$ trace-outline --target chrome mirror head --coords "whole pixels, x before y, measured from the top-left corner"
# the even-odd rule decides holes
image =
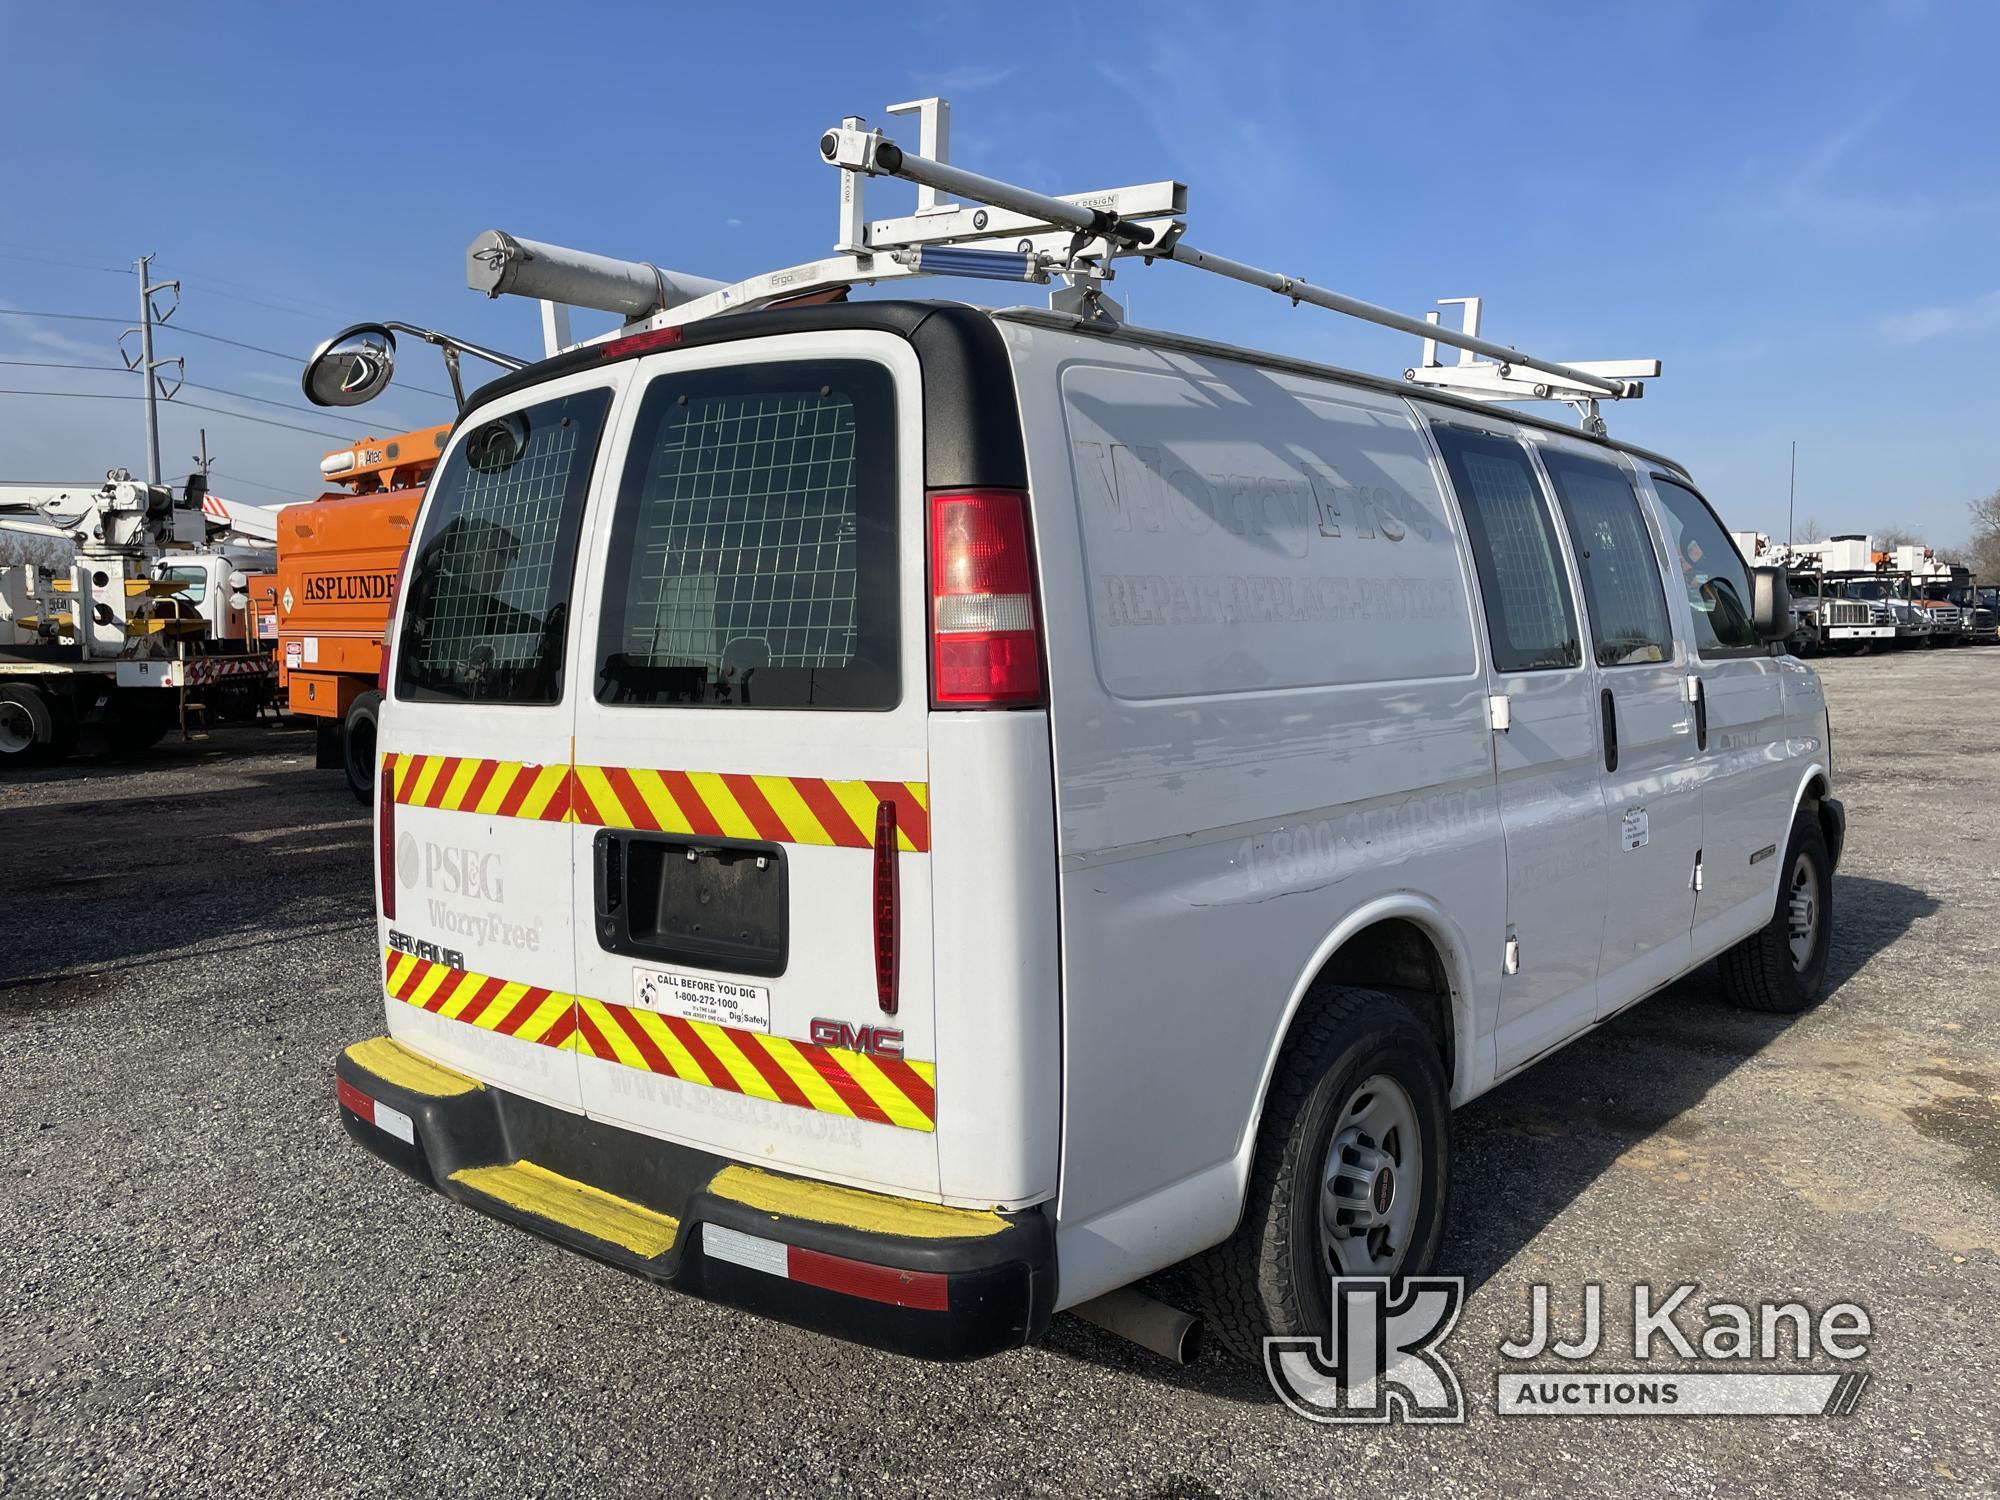
[[[302,391],[311,402],[322,407],[348,407],[363,404],[381,393],[390,383],[394,369],[395,339],[390,330],[381,324],[367,323],[350,327],[320,345],[307,363],[302,379]]]

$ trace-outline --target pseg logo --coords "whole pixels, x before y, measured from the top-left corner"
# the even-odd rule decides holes
[[[443,846],[427,840],[420,842],[406,831],[398,838],[395,863],[398,880],[406,887],[415,888],[420,882],[428,889],[479,900],[499,901],[504,899],[504,880],[500,855],[460,846]]]

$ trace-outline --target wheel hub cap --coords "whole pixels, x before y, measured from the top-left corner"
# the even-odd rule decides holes
[[[1788,904],[1788,942],[1795,970],[1802,972],[1810,965],[1816,948],[1820,909],[1818,875],[1809,860],[1802,853],[1794,863],[1789,887]]]
[[[33,724],[27,711],[16,703],[0,703],[0,749],[10,753],[20,753],[34,744]]]
[[[1325,1270],[1334,1275],[1390,1275],[1401,1265],[1410,1247],[1422,1185],[1422,1150],[1414,1103],[1400,1084],[1385,1075],[1374,1075],[1356,1088],[1340,1112],[1322,1175],[1319,1236]]]

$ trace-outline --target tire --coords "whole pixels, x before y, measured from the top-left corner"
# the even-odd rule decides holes
[[[381,696],[378,691],[371,689],[358,694],[352,702],[343,722],[341,734],[342,763],[349,789],[360,804],[369,806],[374,786],[377,734]]]
[[[1378,991],[1326,985],[1309,994],[1269,1086],[1240,1223],[1229,1239],[1190,1262],[1188,1270],[1209,1330],[1230,1351],[1253,1362],[1262,1359],[1262,1339],[1275,1335],[1325,1335],[1330,1326],[1330,1280],[1336,1260],[1323,1236],[1320,1205],[1336,1196],[1327,1176],[1336,1139],[1355,1139],[1342,1120],[1368,1117],[1355,1106],[1385,1079],[1401,1090],[1415,1142],[1418,1184],[1393,1263],[1376,1270],[1343,1266],[1343,1274],[1389,1274],[1393,1280],[1429,1270],[1442,1239],[1449,1190],[1450,1118],[1448,1087],[1433,1038],[1407,1006]],[[1395,1146],[1390,1211],[1400,1208],[1412,1163],[1412,1145],[1400,1127],[1380,1144]],[[1352,1171],[1372,1171],[1359,1143],[1344,1151],[1349,1189],[1357,1186]],[[1343,1238],[1347,1252],[1364,1258],[1376,1242],[1372,1234]],[[1339,1199],[1366,1214],[1380,1205],[1363,1186],[1358,1195]]]
[[[37,688],[28,683],[0,684],[0,765],[28,765],[38,763],[52,755],[57,731],[55,714],[49,702]]]
[[[158,743],[177,723],[177,714],[152,709],[127,714],[114,722],[109,731],[110,752],[123,758],[140,755]]]
[[[1726,996],[1737,1007],[1768,1013],[1797,1014],[1812,1008],[1824,998],[1834,911],[1831,861],[1815,811],[1803,807],[1796,816],[1786,849],[1776,907],[1769,923],[1722,955],[1720,965]],[[1795,949],[1794,898],[1802,883],[1802,871],[1810,873],[1810,932],[1801,949]]]

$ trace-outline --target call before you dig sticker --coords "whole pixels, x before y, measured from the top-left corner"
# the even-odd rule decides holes
[[[768,1034],[771,1029],[769,988],[733,981],[635,966],[632,971],[633,1003],[638,1007],[695,1020]]]

